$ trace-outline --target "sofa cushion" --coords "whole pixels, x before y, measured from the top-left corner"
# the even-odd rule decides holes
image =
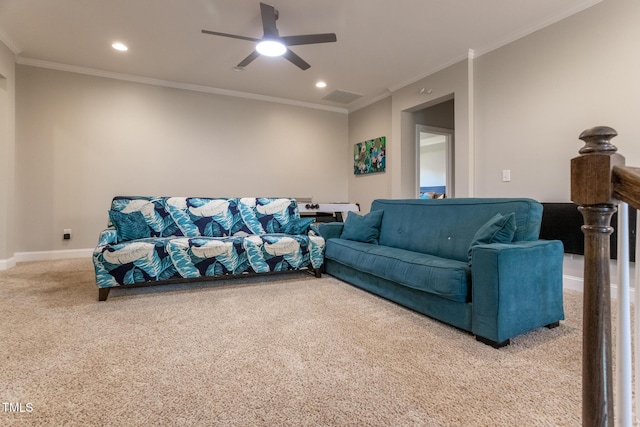
[[[223,237],[235,235],[261,234],[268,233],[279,233],[293,221],[299,218],[296,200],[284,198],[207,198],[185,197],[172,197],[166,199],[166,210],[179,229],[176,235],[190,237]],[[291,228],[305,228],[303,223],[292,224]]]
[[[323,252],[325,242],[322,237],[306,235],[286,235],[279,233],[258,235],[238,235],[221,238],[209,237],[156,237],[99,246],[94,250],[93,257],[98,287],[108,287],[179,278],[195,278],[259,272],[272,272],[306,268],[321,268],[324,261]]]
[[[243,234],[253,234],[276,233],[280,232],[290,221],[299,217],[296,199],[280,198],[242,198],[238,200],[238,209],[244,225],[240,232]]]
[[[240,219],[237,215],[236,203],[234,199],[205,198],[187,197],[171,197],[166,200],[166,210],[181,232],[176,235],[182,235],[188,237],[198,237],[202,236],[211,237],[222,237],[230,235],[242,227]]]
[[[117,240],[121,242],[150,237],[151,235],[151,231],[144,217],[140,211],[136,211],[129,213],[125,213],[114,210],[109,210],[109,217],[116,230],[117,236]]]
[[[467,302],[470,298],[470,280],[471,270],[467,262],[446,259],[431,255],[373,244],[333,238],[326,241],[325,257],[361,271],[395,282],[401,285],[440,296],[457,302]]]
[[[93,259],[96,272],[96,280],[99,287],[105,287],[116,286],[120,284],[128,285],[145,282],[152,280],[165,280],[180,277],[170,260],[165,249],[167,242],[170,238],[155,237],[153,238],[139,239],[122,243],[99,246],[94,250]]]
[[[310,231],[311,225],[316,219],[312,217],[310,218],[295,218],[290,220],[288,224],[281,228],[280,232],[287,234],[293,234],[297,235],[306,234]]]
[[[543,205],[531,199],[481,198],[452,198],[439,200],[404,199],[374,200],[371,210],[383,209],[384,213],[380,229],[379,244],[438,256],[449,259],[468,262],[468,251],[474,235],[482,225],[498,213],[505,215],[515,212],[516,230],[513,241],[529,241],[538,239]]]
[[[166,211],[165,206],[167,198],[163,197],[129,196],[117,196],[113,198],[111,205],[111,210],[121,212],[124,214],[130,214],[134,212],[141,213],[150,230],[150,236],[155,237],[176,235],[182,235],[176,224]],[[114,225],[112,219],[110,225]]]
[[[168,237],[172,236],[183,237],[222,237],[236,235],[279,233],[293,220],[300,218],[296,200],[288,198],[216,198],[182,197],[115,196],[110,209],[127,213],[139,210],[144,217],[152,237]],[[299,223],[291,227],[304,227],[304,223]]]
[[[166,232],[172,232],[175,228],[172,227],[173,221],[169,220],[168,222],[163,218],[164,208],[164,198],[144,197],[115,197],[112,201],[111,208],[109,212],[110,226],[116,226],[118,241],[126,241],[149,237],[157,237],[161,236]]]
[[[505,215],[497,214],[485,223],[475,234],[470,245],[468,253],[469,265],[471,265],[472,249],[475,246],[483,244],[500,243],[511,243],[513,239],[516,230],[515,213]]]
[[[377,244],[379,235],[382,218],[384,212],[381,210],[374,210],[363,216],[352,212],[348,214],[340,238],[343,239],[367,243]]]

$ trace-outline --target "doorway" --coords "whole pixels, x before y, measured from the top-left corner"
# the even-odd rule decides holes
[[[453,197],[453,184],[452,180],[453,172],[452,150],[453,146],[453,130],[422,125],[416,125],[417,169],[417,190],[418,198],[425,199],[437,199]]]

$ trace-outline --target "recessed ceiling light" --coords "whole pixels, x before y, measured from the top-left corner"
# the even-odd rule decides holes
[[[122,43],[118,42],[116,42],[112,44],[112,46],[113,48],[119,51],[123,51],[123,52],[128,50],[128,47]]]
[[[287,50],[286,46],[282,43],[278,41],[274,40],[266,40],[259,42],[256,46],[256,50],[261,54],[267,56],[280,56],[284,54]]]
[[[318,81],[315,86],[318,88],[324,88],[328,85],[323,81]]]

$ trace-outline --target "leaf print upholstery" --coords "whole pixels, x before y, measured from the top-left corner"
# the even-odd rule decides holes
[[[174,197],[167,199],[166,207],[169,214],[183,234],[184,236],[193,237],[199,236],[201,235],[197,227],[192,220],[188,212],[187,199],[179,197]]]
[[[295,199],[281,198],[225,198],[118,196],[112,200],[109,227],[101,233],[93,255],[97,286],[102,289],[125,285],[161,283],[168,280],[204,278],[249,273],[262,273],[309,268],[320,269],[323,263],[324,238],[308,232],[308,227],[302,227],[308,220],[301,220]],[[121,235],[129,236],[124,240]]]

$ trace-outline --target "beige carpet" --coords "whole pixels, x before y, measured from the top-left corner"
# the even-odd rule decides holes
[[[566,321],[553,331],[544,328],[514,339],[511,346],[497,351],[476,341],[472,336],[384,300],[325,275],[321,280],[301,273],[207,283],[112,291],[108,301],[99,303],[90,259],[24,263],[0,274],[0,402],[21,404],[22,414],[0,405],[0,425],[150,426],[155,425],[242,426],[579,426],[581,410],[581,293],[565,292]]]

